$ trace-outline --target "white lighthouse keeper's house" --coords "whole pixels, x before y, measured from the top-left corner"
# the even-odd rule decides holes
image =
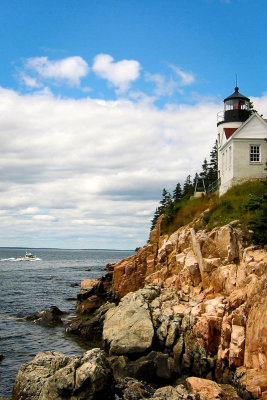
[[[248,180],[261,179],[267,176],[266,164],[267,158],[267,120],[265,120],[256,112],[252,112],[250,108],[250,99],[239,93],[239,88],[235,87],[235,92],[224,100],[224,111],[222,115],[218,115],[218,177],[220,181],[219,192],[220,195],[224,194],[231,186],[236,185]]]

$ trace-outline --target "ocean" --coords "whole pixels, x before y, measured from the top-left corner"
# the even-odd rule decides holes
[[[50,249],[26,249],[36,255],[37,259],[28,261],[22,260],[26,250],[19,248],[0,248],[0,352],[6,357],[0,363],[0,396],[10,396],[17,372],[21,364],[31,360],[38,352],[47,350],[56,351],[71,355],[80,355],[87,349],[85,341],[75,341],[64,333],[64,327],[43,327],[24,320],[24,316],[35,313],[43,309],[49,309],[52,304],[69,313],[65,320],[71,319],[75,313],[75,301],[68,299],[75,298],[79,292],[79,283],[85,279],[97,279],[106,273],[103,269],[107,263],[112,263],[131,255],[135,252],[133,251],[101,250],[72,250]]]

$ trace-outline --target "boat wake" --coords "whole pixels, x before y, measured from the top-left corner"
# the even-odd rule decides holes
[[[0,259],[0,262],[9,261],[13,262],[24,261],[39,261],[43,260],[41,258],[37,258],[37,257],[33,259],[29,259],[22,257],[18,257],[16,258],[6,258]]]

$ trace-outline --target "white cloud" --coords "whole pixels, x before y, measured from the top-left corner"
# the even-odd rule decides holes
[[[195,82],[195,78],[193,74],[193,73],[183,71],[183,70],[173,65],[170,65],[171,69],[180,77],[181,81],[180,80],[180,85],[185,86],[190,85]]]
[[[107,54],[98,54],[94,59],[92,70],[101,78],[108,80],[108,82],[117,88],[120,92],[124,92],[129,89],[130,85],[134,81],[138,78],[140,74],[141,66],[139,62],[135,60],[122,60],[114,63],[114,58]]]
[[[79,100],[55,98],[51,95],[20,95],[10,90],[0,89],[0,133],[1,137],[0,158],[0,209],[5,210],[0,216],[0,240],[2,246],[18,245],[23,246],[105,248],[133,248],[144,243],[148,236],[151,217],[160,199],[163,186],[172,191],[178,181],[200,169],[204,157],[208,156],[216,137],[216,114],[224,106],[211,101],[203,101],[195,105],[170,105],[162,111],[148,101],[138,100],[107,101],[88,98]],[[258,112],[267,114],[267,95],[259,99],[253,99]]]
[[[38,74],[39,80],[46,79],[52,79],[58,81],[66,81],[69,85],[74,86],[80,86],[80,80],[84,77],[89,73],[89,67],[86,61],[82,58],[78,56],[74,56],[58,60],[49,60],[48,57],[36,57],[27,59],[25,65],[26,69],[31,70]],[[26,80],[24,79],[25,83],[32,87],[34,86],[30,85],[35,81],[30,79],[28,75]]]
[[[171,96],[176,90],[180,90],[178,88],[178,83],[171,78],[168,81],[163,75],[159,74],[156,74],[146,73],[146,80],[150,82],[154,82],[156,85],[155,94],[158,96]]]
[[[30,215],[37,214],[39,212],[39,208],[35,207],[29,207],[25,209],[23,209],[18,213],[21,215]]]
[[[40,221],[54,221],[57,219],[54,216],[50,215],[41,214],[39,215],[35,215],[33,216],[33,220]]]
[[[38,82],[39,81],[35,78],[31,77],[24,73],[23,72],[20,76],[20,78],[21,82],[27,86],[27,87],[32,88],[39,88],[43,86],[42,83]]]

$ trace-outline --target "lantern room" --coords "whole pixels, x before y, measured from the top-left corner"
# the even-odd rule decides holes
[[[239,93],[239,88],[235,86],[235,92],[231,95],[224,99],[224,121],[222,122],[243,122],[247,120],[250,115],[250,99]]]

